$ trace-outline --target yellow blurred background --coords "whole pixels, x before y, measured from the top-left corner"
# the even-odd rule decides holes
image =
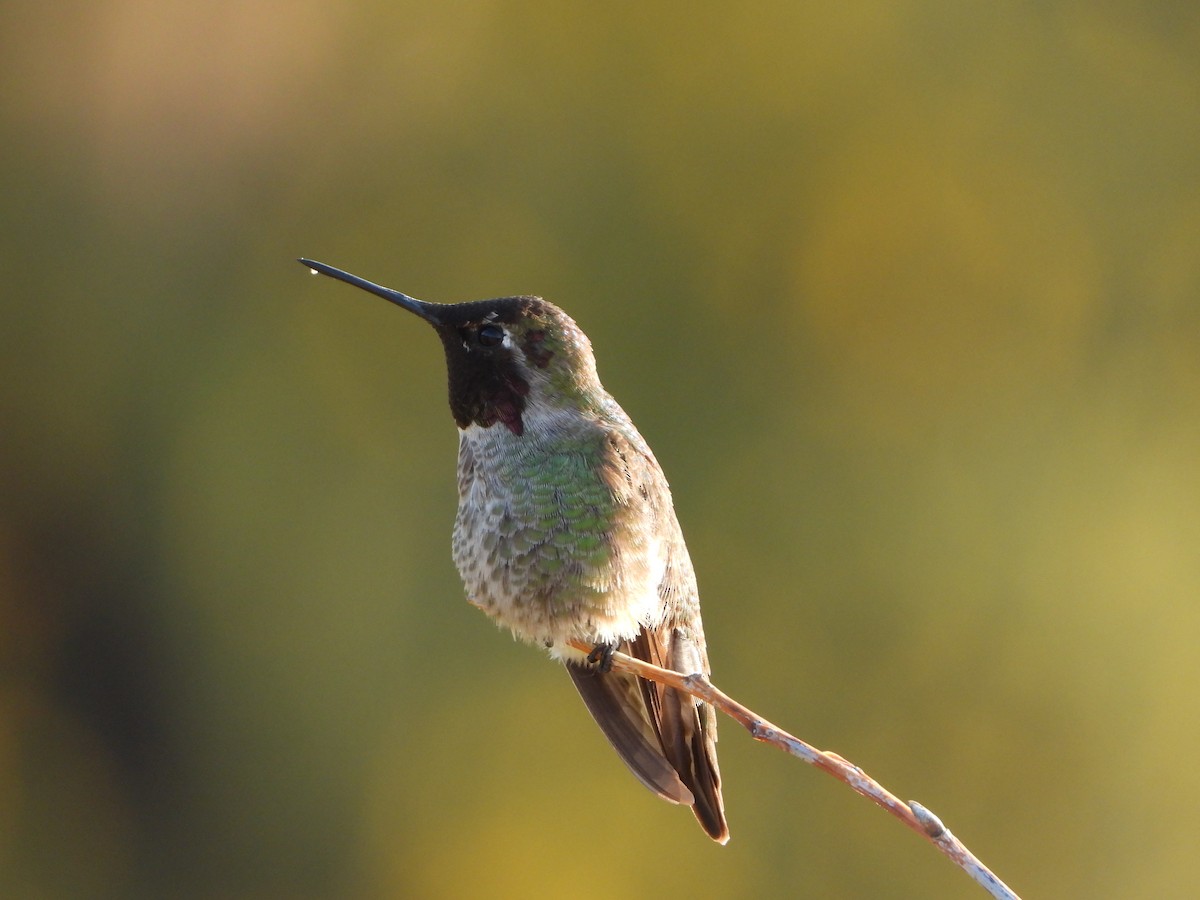
[[[667,471],[699,576],[717,684],[783,726],[860,764],[898,794],[927,804],[1016,890],[1030,897],[1191,897],[1200,826],[1200,464],[1200,7],[1174,3],[559,3],[75,2],[47,4],[3,3],[0,411],[0,896],[18,898],[732,897],[982,897],[982,892],[936,852],[861,798],[724,722],[721,747],[732,842],[723,850],[629,777],[554,664],[511,640],[466,604],[449,558],[456,442],[439,345],[418,322],[382,302],[306,275],[293,257],[306,254],[433,301],[538,292],[565,307],[593,339],[603,380],[637,422]]]

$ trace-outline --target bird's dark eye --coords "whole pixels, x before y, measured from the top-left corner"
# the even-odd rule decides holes
[[[493,324],[484,324],[478,328],[477,337],[480,345],[484,347],[494,347],[500,345],[503,341],[505,332],[500,326]]]

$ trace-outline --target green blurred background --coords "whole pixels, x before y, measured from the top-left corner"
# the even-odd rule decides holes
[[[733,842],[724,850],[628,776],[553,663],[511,640],[466,604],[449,558],[456,444],[439,345],[419,323],[381,302],[307,275],[293,257],[307,254],[433,301],[538,292],[566,307],[593,339],[605,383],[639,424],[668,473],[699,575],[717,684],[785,727],[860,764],[902,797],[921,800],[1026,897],[1189,897],[1200,830],[1200,720],[1200,12],[1194,3],[702,3],[394,2],[38,3],[3,3],[0,401],[0,893],[7,898],[763,897],[982,897],[982,892],[920,839],[833,781],[723,724],[722,759]]]

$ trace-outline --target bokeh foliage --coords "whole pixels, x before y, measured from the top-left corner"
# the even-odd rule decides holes
[[[722,756],[733,842],[722,851],[627,776],[552,663],[510,641],[465,604],[448,556],[455,445],[437,342],[397,310],[306,274],[291,258],[308,254],[434,301],[539,292],[566,307],[594,339],[603,378],[641,427],[668,472],[699,575],[718,684],[796,733],[859,762],[897,793],[927,803],[1014,887],[1030,896],[1187,897],[1197,842],[1200,654],[1200,12],[1187,3],[565,4],[471,0],[441,4],[26,2],[3,3],[0,393],[0,890],[5,897],[359,898],[496,896],[977,897],[977,889],[925,845],[845,790],[725,725]]]

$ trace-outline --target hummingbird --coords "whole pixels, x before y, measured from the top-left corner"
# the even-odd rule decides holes
[[[717,714],[709,703],[611,667],[615,651],[685,674],[710,671],[694,572],[662,468],[629,417],[601,385],[589,338],[563,310],[538,296],[520,296],[447,304],[425,302],[320,262],[300,258],[309,269],[375,294],[424,319],[441,339],[448,369],[449,407],[460,434],[457,470],[458,503],[451,552],[469,601],[525,642],[544,646],[565,667],[591,715],[629,769],[650,790],[669,802],[690,806],[704,832],[722,845],[728,840],[717,755]],[[569,645],[574,640],[595,649],[587,654]]]

